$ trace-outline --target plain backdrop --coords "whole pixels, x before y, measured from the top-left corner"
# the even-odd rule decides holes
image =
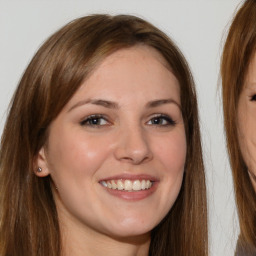
[[[209,210],[209,232],[210,252],[211,256],[233,255],[236,241],[239,231],[233,193],[231,174],[225,147],[222,112],[219,73],[219,65],[222,48],[226,33],[234,13],[241,0],[131,0],[127,1],[117,0],[96,0],[72,1],[48,0],[42,1],[8,0],[4,1],[0,0],[0,134],[2,133],[9,101],[24,70],[37,49],[47,37],[72,19],[88,14],[96,13],[125,14],[133,14],[146,19],[167,33],[178,45],[190,64],[196,83],[198,95],[202,136],[207,179]]]

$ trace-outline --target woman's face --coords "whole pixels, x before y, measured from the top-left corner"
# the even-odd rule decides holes
[[[256,190],[256,53],[249,66],[247,75],[245,81],[244,87],[241,93],[238,104],[238,133],[241,150],[243,157],[248,168],[251,180],[255,190]]]
[[[182,183],[186,153],[186,139],[180,101],[180,89],[179,84],[166,62],[156,50],[145,46],[137,46],[127,49],[119,50],[108,57],[101,63],[77,91],[50,126],[47,144],[40,151],[38,157],[38,165],[44,170],[36,175],[43,176],[50,175],[54,183],[53,191],[60,220],[65,225],[78,230],[82,227],[90,232],[96,232],[119,237],[134,236],[148,233],[161,221],[171,208],[177,197]]]

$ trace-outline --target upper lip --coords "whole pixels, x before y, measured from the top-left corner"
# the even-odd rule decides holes
[[[159,181],[159,179],[154,176],[146,174],[140,174],[136,175],[132,174],[118,174],[120,175],[116,175],[104,178],[99,180],[99,182],[103,181],[114,180],[149,180],[153,182]]]

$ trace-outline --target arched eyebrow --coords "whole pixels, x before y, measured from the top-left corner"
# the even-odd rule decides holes
[[[173,99],[169,98],[167,99],[163,99],[155,100],[151,101],[146,104],[146,107],[151,108],[157,107],[165,104],[176,104],[174,105],[178,106],[179,109],[181,109],[181,105],[176,101]]]
[[[88,104],[91,104],[100,106],[111,109],[118,109],[120,108],[118,104],[118,103],[111,101],[100,99],[89,99],[87,100],[79,101],[68,110],[68,112],[69,112],[75,108]],[[167,99],[160,99],[151,101],[146,104],[146,108],[153,108],[166,104],[175,104],[180,110],[181,108],[181,107],[179,103],[173,99],[169,98]]]
[[[87,99],[89,100],[80,101],[78,102],[69,109],[68,112],[69,112],[75,108],[76,108],[83,105],[90,104],[106,107],[105,108],[116,109],[120,108],[119,107],[117,103],[111,101],[100,99]]]

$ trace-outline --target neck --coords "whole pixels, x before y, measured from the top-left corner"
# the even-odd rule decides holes
[[[78,227],[77,229],[73,227],[69,228],[60,224],[61,225],[62,243],[62,256],[85,256],[102,256],[100,255],[109,256],[147,256],[149,252],[150,238],[150,234],[144,234],[139,236],[129,237],[114,237],[104,234],[98,232],[93,230],[84,230],[87,228]]]

